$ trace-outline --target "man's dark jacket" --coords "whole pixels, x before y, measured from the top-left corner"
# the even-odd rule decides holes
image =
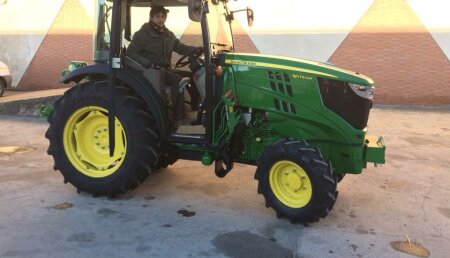
[[[171,65],[172,52],[174,51],[179,54],[183,55],[187,55],[196,48],[194,47],[188,46],[181,43],[176,37],[172,31],[166,29],[161,33],[155,30],[150,23],[145,23],[134,35],[132,40],[126,52],[127,55],[145,67],[149,67],[153,65],[168,67]]]

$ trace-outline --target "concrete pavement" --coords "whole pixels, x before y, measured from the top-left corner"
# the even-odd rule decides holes
[[[339,197],[328,217],[307,227],[292,224],[285,220],[277,219],[273,210],[265,208],[263,196],[256,194],[256,181],[252,178],[256,167],[239,165],[223,180],[214,176],[213,167],[203,167],[200,162],[179,161],[167,169],[153,174],[137,189],[115,199],[93,198],[87,194],[77,194],[73,186],[63,184],[61,173],[53,171],[53,161],[46,153],[48,143],[44,137],[47,124],[44,119],[0,115],[0,251],[0,257],[378,257],[413,257],[398,250],[395,241],[411,242],[410,251],[420,251],[419,244],[430,252],[430,257],[449,257],[450,227],[450,109],[381,107],[375,107],[369,120],[369,133],[383,135],[387,145],[387,164],[379,168],[369,167],[360,175],[349,175],[338,185]],[[18,153],[6,153],[6,146]]]

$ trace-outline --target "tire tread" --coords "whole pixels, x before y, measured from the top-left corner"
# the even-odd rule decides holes
[[[333,177],[331,162],[325,161],[319,149],[310,147],[305,140],[296,140],[292,141],[285,139],[277,142],[266,149],[261,156],[257,163],[258,167],[254,177],[258,182],[257,192],[265,197],[265,206],[274,208],[278,217],[286,218],[293,223],[305,224],[316,222],[321,218],[326,217],[336,202],[337,194],[336,187],[337,183],[334,176]],[[309,203],[305,206],[301,208],[292,208],[285,205],[279,201],[271,189],[269,181],[269,173],[272,165],[280,160],[289,160],[295,162],[305,170],[313,184],[313,195]]]

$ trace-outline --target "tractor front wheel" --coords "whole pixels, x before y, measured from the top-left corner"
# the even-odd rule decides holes
[[[115,108],[116,112],[115,123],[115,149],[113,157],[109,155],[109,147],[107,82],[101,81],[99,82],[89,82],[75,86],[66,92],[55,104],[54,110],[49,116],[48,121],[50,125],[46,135],[50,142],[48,154],[53,156],[55,170],[60,170],[64,178],[65,183],[69,182],[75,186],[79,192],[84,191],[96,195],[106,195],[111,196],[125,192],[136,187],[146,179],[159,157],[160,153],[161,140],[153,118],[142,100],[138,97],[126,86],[116,86]]]
[[[305,224],[315,222],[324,217],[330,212],[336,200],[337,194],[336,188],[337,184],[336,180],[332,173],[332,168],[330,163],[324,160],[319,150],[311,147],[305,141],[296,141],[282,140],[267,148],[259,159],[255,177],[259,182],[257,191],[265,197],[266,207],[271,207],[275,209],[277,216],[286,218],[293,223],[300,223]]]

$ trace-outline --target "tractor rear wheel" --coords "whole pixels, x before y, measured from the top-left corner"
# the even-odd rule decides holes
[[[49,126],[46,135],[50,143],[48,150],[48,154],[53,156],[54,162],[54,169],[60,171],[64,177],[64,183],[70,182],[77,188],[78,192],[85,191],[96,196],[101,195],[113,196],[135,188],[146,179],[160,156],[161,141],[154,119],[142,100],[133,94],[131,90],[124,86],[116,86],[115,107],[116,112],[115,123],[115,148],[114,155],[110,158],[109,149],[107,81],[83,83],[68,90],[55,104],[54,110],[48,117]]]
[[[336,200],[337,194],[336,188],[337,184],[336,180],[332,173],[332,168],[330,163],[324,160],[319,150],[311,147],[304,141],[297,141],[281,140],[266,149],[258,161],[258,167],[255,174],[255,179],[259,180],[258,189],[258,193],[263,194],[266,202],[266,206],[274,208],[278,217],[285,217],[293,223],[300,223],[305,224],[315,222],[324,217],[330,212]]]

